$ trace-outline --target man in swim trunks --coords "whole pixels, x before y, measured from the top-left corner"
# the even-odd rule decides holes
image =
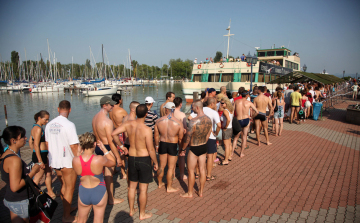
[[[212,130],[212,124],[210,118],[204,114],[203,109],[203,104],[200,100],[196,100],[192,105],[192,109],[197,116],[190,121],[183,144],[181,153],[185,154],[185,151],[188,145],[190,145],[187,161],[188,169],[188,192],[180,196],[190,198],[193,196],[193,192],[195,181],[195,175],[194,173],[195,169],[197,163],[200,170],[200,188],[198,194],[201,198],[203,195],[203,191],[206,180],[206,164],[207,142]]]
[[[249,111],[251,107],[255,112],[252,117],[256,117],[258,115],[258,111],[255,106],[252,102],[247,100],[248,96],[249,98],[250,96],[248,91],[243,91],[242,94],[242,99],[236,100],[235,102],[235,106],[236,116],[239,123],[241,127],[242,141],[241,146],[240,157],[246,156],[244,154],[244,149],[248,147],[246,146],[247,142],[247,135],[250,125],[250,121],[251,117],[249,115]]]
[[[180,97],[176,97],[174,100],[175,107],[174,116],[176,118],[183,124],[184,131],[184,135],[186,133],[187,125],[185,112],[181,112],[182,104],[182,98]],[[182,180],[186,180],[187,178],[187,176],[185,174],[185,156],[182,156],[180,152],[178,155],[178,162],[180,175],[180,179]],[[179,149],[181,146],[182,145],[179,145]]]
[[[156,122],[155,127],[154,135],[155,141],[155,147],[158,152],[160,161],[160,165],[157,173],[158,183],[158,187],[160,188],[165,185],[162,181],[164,174],[164,169],[168,163],[168,170],[166,178],[167,180],[167,192],[175,192],[180,190],[172,187],[172,181],[175,170],[177,160],[178,150],[178,144],[181,144],[184,132],[183,124],[176,118],[174,116],[175,105],[173,102],[169,102],[164,105],[165,111],[165,115]]]
[[[271,99],[265,96],[264,93],[265,90],[263,86],[260,86],[258,91],[258,95],[254,100],[254,104],[258,112],[257,116],[254,116],[255,123],[256,127],[256,135],[258,143],[258,146],[260,146],[260,134],[261,126],[262,128],[263,126],[266,139],[266,144],[268,145],[273,144],[269,142],[268,129],[268,123],[266,119],[266,108],[268,108],[270,112],[271,115],[273,111],[272,103]]]
[[[152,213],[145,213],[145,211],[147,200],[147,194],[148,184],[153,181],[151,162],[152,160],[154,163],[154,170],[158,171],[158,164],[155,151],[153,144],[153,136],[151,128],[150,128],[144,124],[145,118],[148,110],[145,104],[141,104],[136,107],[137,120],[130,120],[125,122],[116,129],[112,134],[115,143],[120,146],[122,145],[118,138],[118,134],[126,132],[129,137],[130,147],[129,151],[128,178],[130,182],[128,193],[128,197],[130,209],[129,215],[132,216],[135,212],[134,203],[138,183],[140,192],[139,196],[140,215],[139,219],[142,220],[152,217]]]
[[[115,156],[117,163],[117,167],[121,166],[122,162],[118,151],[113,141],[111,134],[114,128],[113,122],[109,119],[108,114],[112,109],[116,102],[107,96],[105,96],[100,99],[100,103],[101,109],[94,117],[92,121],[92,129],[97,141],[100,140],[111,154]],[[114,167],[104,167],[106,187],[108,194],[108,204],[111,205],[118,204],[124,201],[123,199],[115,199],[114,196],[113,179]],[[99,147],[95,147],[95,153],[98,155],[105,155]]]
[[[72,161],[75,156],[80,156],[81,152],[79,148],[79,141],[74,123],[68,120],[68,117],[71,112],[71,106],[70,101],[64,100],[59,103],[58,110],[59,116],[48,123],[45,129],[45,137],[46,143],[49,153],[49,166],[56,170],[57,177],[61,184],[61,191],[60,196],[63,203],[63,210],[62,222],[72,222],[77,219],[69,213],[76,209],[71,207],[77,176],[72,165]]]
[[[109,113],[109,117],[113,122],[114,128],[116,128],[121,124],[124,117],[128,115],[127,114],[126,110],[121,107],[122,102],[121,95],[119,94],[116,94],[112,95],[112,100],[116,102],[116,103],[113,108]],[[125,154],[123,153],[124,154],[120,154],[122,163],[121,167],[121,171],[123,178],[126,178],[125,167]],[[124,138],[123,134],[120,134],[119,136],[120,140],[124,140]],[[117,149],[120,150],[120,148]]]
[[[164,107],[167,102],[173,102],[173,101],[175,98],[175,94],[172,92],[167,92],[166,95],[166,100],[160,107],[160,117],[164,116],[165,115],[165,111]]]

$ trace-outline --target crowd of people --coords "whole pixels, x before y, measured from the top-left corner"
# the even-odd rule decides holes
[[[192,102],[191,113],[188,117],[181,110],[183,100],[172,92],[166,93],[166,100],[160,107],[160,115],[150,110],[155,101],[150,95],[143,103],[132,101],[129,106],[129,113],[123,109],[121,95],[115,94],[111,97],[105,96],[100,99],[100,110],[92,119],[92,133],[88,132],[78,136],[75,125],[68,118],[71,112],[71,105],[69,101],[64,100],[59,103],[58,110],[59,115],[50,121],[49,112],[42,110],[35,114],[33,127],[30,133],[29,146],[33,150],[32,159],[34,164],[30,172],[20,155],[20,149],[25,146],[27,139],[25,129],[19,126],[11,126],[4,129],[0,137],[6,144],[5,148],[0,142],[1,162],[0,166],[1,176],[6,185],[4,204],[9,209],[12,222],[29,222],[28,206],[29,202],[24,178],[27,173],[38,185],[44,176],[48,195],[54,199],[60,195],[63,207],[62,222],[86,222],[92,208],[95,222],[103,222],[106,206],[122,203],[124,199],[114,197],[114,188],[113,175],[117,172],[116,167],[120,167],[122,178],[127,179],[129,210],[129,215],[133,216],[138,210],[134,204],[138,187],[139,209],[139,220],[150,218],[153,214],[145,212],[148,186],[156,176],[159,189],[165,187],[168,193],[177,192],[181,189],[172,186],[176,168],[179,167],[178,180],[188,180],[188,190],[179,196],[190,199],[195,193],[200,197],[204,196],[205,181],[216,180],[216,176],[212,175],[212,169],[218,165],[229,165],[234,158],[235,150],[239,148],[238,156],[242,159],[245,155],[245,150],[249,148],[247,142],[249,134],[256,132],[256,144],[260,146],[262,139],[261,133],[264,132],[266,146],[271,144],[268,123],[272,122],[272,130],[275,137],[281,136],[284,118],[291,123],[298,123],[312,116],[312,103],[324,100],[329,93],[337,91],[334,86],[311,83],[300,83],[276,88],[272,95],[266,86],[255,86],[250,93],[243,87],[229,95],[225,86],[221,87],[218,95],[214,88],[207,88],[201,95],[201,99]],[[52,168],[61,184],[60,194],[56,195],[52,189]],[[77,196],[78,207],[71,207],[77,178],[80,182]],[[199,179],[200,187],[194,192],[195,179]],[[218,154],[218,146],[223,144],[224,154]],[[72,216],[71,212],[78,208],[78,216]],[[357,85],[353,85],[352,89],[357,92]],[[241,139],[241,147],[238,146],[238,139]]]

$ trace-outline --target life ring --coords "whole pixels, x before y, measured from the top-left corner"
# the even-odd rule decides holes
[[[251,65],[250,63],[246,63],[246,64],[249,68]]]
[[[219,67],[222,68],[224,67],[224,64],[222,63],[220,63]]]
[[[201,65],[198,65],[198,69],[202,68],[201,67]]]

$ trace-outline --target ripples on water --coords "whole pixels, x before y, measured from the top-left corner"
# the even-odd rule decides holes
[[[50,120],[58,116],[57,106],[61,100],[67,100],[71,102],[72,110],[68,119],[76,124],[77,133],[80,134],[92,130],[91,123],[93,117],[100,109],[100,98],[103,96],[89,97],[84,97],[76,91],[72,95],[68,92],[53,93],[35,93],[37,94],[13,92],[13,93],[0,92],[0,104],[2,105],[0,109],[0,130],[2,130],[6,127],[5,122],[4,104],[7,108],[7,114],[9,126],[14,125],[23,126],[26,130],[28,139],[29,138],[31,129],[34,123],[34,114],[41,110],[47,110],[50,114]],[[186,103],[182,91],[181,84],[177,83],[169,84],[161,84],[142,87],[143,86],[133,87],[131,90],[131,94],[122,94],[124,109],[129,113],[129,105],[131,101],[137,101],[141,103],[144,103],[146,97],[149,96],[153,97],[156,102],[151,110],[158,110],[158,108],[165,100],[166,92],[171,91],[183,99],[183,105],[182,110],[185,111]]]

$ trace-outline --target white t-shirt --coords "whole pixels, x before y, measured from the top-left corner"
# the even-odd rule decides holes
[[[65,117],[60,115],[48,123],[45,130],[45,138],[48,143],[48,149],[49,153],[48,155],[49,161],[49,165],[53,168],[58,168],[56,169],[65,168],[72,168],[72,160],[74,156],[70,147],[70,145],[78,144],[79,142],[78,136],[76,130],[75,125]]]
[[[311,93],[313,99],[314,99],[315,93],[315,91],[311,90],[309,90],[309,93]],[[313,100],[313,104],[314,102],[316,100]]]
[[[233,111],[232,115],[228,109],[224,109],[227,110],[229,114],[230,122],[228,126],[227,125],[227,129],[231,129],[232,127],[232,122],[234,113]],[[225,113],[223,113],[220,119],[222,123],[222,128],[224,128],[226,126],[227,120],[226,116],[223,114]]]
[[[214,110],[208,107],[204,107],[203,110],[204,114],[210,118],[212,123],[213,129],[213,130],[211,131],[216,132],[217,124],[220,123],[220,118],[218,112],[217,112]],[[209,139],[216,139],[216,138],[212,132],[211,133]]]

